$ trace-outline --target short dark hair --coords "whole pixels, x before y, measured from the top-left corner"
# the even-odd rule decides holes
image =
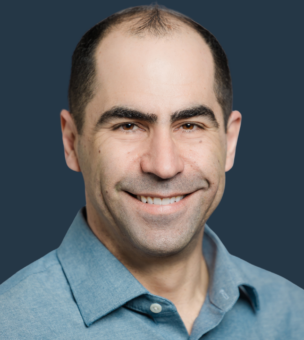
[[[128,31],[132,34],[139,35],[146,32],[157,36],[164,35],[176,30],[178,26],[173,24],[181,22],[192,28],[201,35],[211,51],[215,63],[214,88],[215,94],[223,112],[225,132],[227,129],[227,122],[232,110],[232,85],[227,56],[216,38],[206,29],[190,18],[180,13],[158,5],[148,5],[128,8],[112,15],[98,23],[85,33],[77,45],[72,57],[72,64],[69,88],[69,100],[70,112],[74,119],[79,134],[82,134],[85,116],[85,110],[87,105],[94,96],[94,87],[96,75],[96,71],[95,52],[101,40],[116,26],[121,23],[128,22],[138,19],[131,27]]]

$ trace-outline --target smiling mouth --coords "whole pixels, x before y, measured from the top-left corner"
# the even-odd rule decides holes
[[[180,200],[184,199],[187,195],[177,196],[161,198],[160,197],[144,196],[136,195],[129,193],[129,194],[143,203],[149,204],[160,205],[166,205],[173,204],[180,201]]]

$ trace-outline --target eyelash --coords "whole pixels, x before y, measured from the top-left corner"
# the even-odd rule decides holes
[[[113,127],[113,130],[117,130],[123,127],[124,126],[129,125],[129,124],[134,126],[138,128],[140,128],[137,124],[133,123],[129,122],[131,123],[126,123],[120,124],[116,126]],[[131,130],[125,130],[121,129],[122,131],[127,132],[131,132],[135,131],[133,129]]]
[[[188,125],[193,125],[194,128],[189,130],[186,130],[185,128],[184,132],[189,133],[195,132],[196,130],[196,128],[203,129],[204,129],[203,127],[197,124],[193,123],[185,123],[181,125],[180,124],[179,128],[181,127],[190,124]]]
[[[120,124],[114,127],[113,130],[117,130],[123,127],[124,126],[129,125],[129,124],[134,126],[140,129],[140,128],[137,124],[133,123],[129,122],[131,123],[126,123]],[[180,128],[188,124],[192,125],[197,128],[202,129],[204,129],[204,127],[194,123],[184,123],[177,128]],[[186,130],[185,128],[184,132],[189,133],[191,133],[195,131],[197,129]],[[122,131],[127,132],[132,132],[135,130],[123,130],[122,128]]]

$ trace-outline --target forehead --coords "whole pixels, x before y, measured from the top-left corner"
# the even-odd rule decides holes
[[[120,29],[115,30],[107,35],[101,42],[96,51],[96,96],[100,110],[106,110],[116,105],[123,105],[149,112],[160,113],[167,111],[171,112],[195,105],[204,104],[216,111],[220,110],[213,90],[214,78],[214,64],[211,51],[200,35],[191,29],[185,28],[171,34],[159,37],[149,35],[141,36],[131,35]]]

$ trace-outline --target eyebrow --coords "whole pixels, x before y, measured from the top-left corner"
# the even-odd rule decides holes
[[[127,107],[121,106],[114,106],[109,110],[104,112],[100,117],[97,122],[95,126],[95,131],[97,131],[101,125],[113,119],[119,119],[123,118],[130,119],[135,119],[143,121],[152,124],[157,122],[157,115],[152,113],[144,113]],[[203,105],[199,105],[191,108],[175,112],[171,116],[171,123],[184,119],[189,119],[189,118],[202,116],[208,118],[214,127],[218,128],[219,126],[214,113],[211,109]]]
[[[211,109],[206,106],[202,105],[187,109],[176,112],[172,114],[171,118],[171,122],[173,123],[180,120],[189,118],[202,116],[208,118],[214,127],[217,128],[219,127],[219,123],[217,121],[214,113]]]
[[[150,123],[155,123],[157,120],[157,115],[155,114],[142,113],[142,112],[125,107],[121,106],[115,106],[101,115],[95,126],[95,130],[98,130],[99,126],[111,120],[116,118],[117,119],[125,118],[130,119],[135,119],[143,121]]]

